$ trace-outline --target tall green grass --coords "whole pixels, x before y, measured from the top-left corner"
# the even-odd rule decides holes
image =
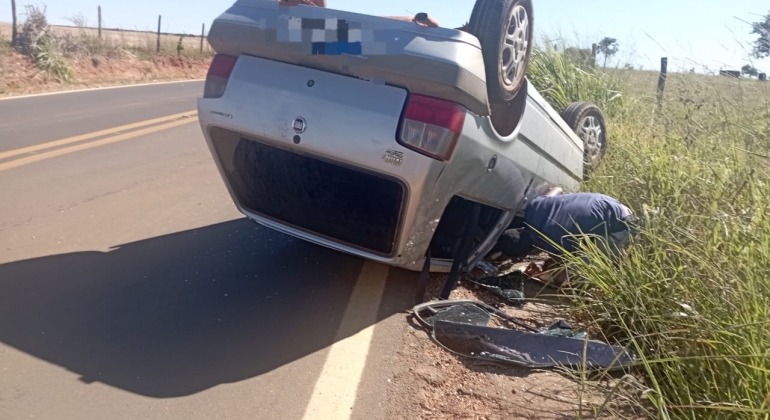
[[[609,339],[631,346],[643,360],[639,373],[648,389],[633,396],[638,407],[646,407],[651,418],[695,419],[770,419],[770,83],[692,75],[670,74],[663,107],[658,113],[654,99],[656,76],[651,73],[623,71],[589,80],[577,68],[565,68],[557,53],[537,56],[553,62],[538,65],[557,70],[546,72],[554,80],[538,81],[541,86],[555,85],[559,94],[547,98],[560,107],[563,97],[597,101],[607,91],[618,89],[623,92],[623,106],[610,114],[608,123],[611,133],[609,152],[601,168],[583,185],[584,190],[605,193],[623,200],[647,220],[647,227],[625,256],[614,262],[594,248],[583,249],[588,259],[570,258],[577,282],[574,292],[575,312],[601,329]],[[597,80],[605,80],[606,86],[585,88]]]
[[[611,113],[623,106],[623,98],[620,85],[614,78],[589,67],[578,66],[564,55],[555,49],[534,49],[528,73],[528,77],[537,90],[542,94],[557,111],[561,112],[571,103],[579,100],[593,102],[602,108],[605,112]]]
[[[45,37],[40,39],[35,46],[33,54],[33,58],[38,68],[47,72],[58,79],[63,82],[68,82],[72,80],[74,76],[74,69],[65,57],[54,46],[50,38]]]

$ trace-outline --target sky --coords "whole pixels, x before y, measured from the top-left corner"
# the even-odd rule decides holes
[[[729,1],[702,0],[534,0],[535,27],[538,39],[562,40],[568,44],[586,47],[606,36],[618,39],[620,51],[610,62],[611,66],[629,64],[647,69],[658,69],[661,57],[669,56],[669,70],[682,71],[694,68],[698,71],[713,71],[725,68],[737,69],[750,62],[761,71],[770,72],[770,59],[751,61],[749,54],[752,37],[750,25],[742,21],[755,22],[770,11],[770,2],[766,0],[735,0]],[[53,0],[17,0],[17,8],[22,12],[24,4],[46,4],[50,23],[69,24],[67,18],[82,13],[93,26],[97,20],[97,6],[102,5],[104,27],[143,30],[157,29],[157,15],[163,15],[162,31],[200,34],[202,22],[208,27],[215,18],[232,4],[234,0]],[[459,26],[469,19],[475,0],[327,0],[330,8],[375,15],[411,15],[424,11],[438,19],[442,26],[453,27]],[[11,22],[10,4],[0,7],[0,21]]]

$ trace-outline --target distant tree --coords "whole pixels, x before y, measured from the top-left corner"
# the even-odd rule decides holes
[[[606,69],[608,59],[613,56],[618,52],[619,48],[618,41],[614,38],[606,37],[597,44],[597,52],[604,56],[604,66]]]
[[[694,67],[690,69],[689,72],[691,74],[695,74],[696,72],[695,68]]]
[[[770,12],[767,14],[762,21],[754,23],[752,33],[759,36],[754,42],[753,56],[759,59],[770,57]]]
[[[748,64],[747,64],[742,67],[741,72],[743,74],[748,76],[752,76],[756,77],[759,73],[759,71],[754,67]]]

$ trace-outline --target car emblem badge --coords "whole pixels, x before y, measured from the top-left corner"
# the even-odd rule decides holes
[[[385,163],[400,167],[404,161],[404,156],[403,152],[398,151],[394,150],[388,150],[384,155],[383,153],[382,158]]]
[[[301,117],[297,117],[294,121],[293,125],[293,129],[296,133],[301,134],[305,132],[307,128],[307,123],[305,119]]]

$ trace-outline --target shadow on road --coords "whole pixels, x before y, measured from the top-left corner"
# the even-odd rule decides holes
[[[331,345],[363,261],[260,228],[245,220],[240,220],[123,245],[109,252],[85,252],[66,254],[0,265],[0,342],[79,374],[83,382],[100,382],[145,396],[167,398],[189,395],[218,385],[248,379],[270,371]],[[379,312],[380,320],[409,307],[414,278],[397,270],[388,281],[387,293]]]

